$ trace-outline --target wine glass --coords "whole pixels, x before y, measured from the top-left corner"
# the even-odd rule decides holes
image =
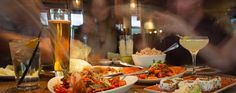
[[[190,52],[192,56],[192,60],[193,72],[194,74],[195,70],[194,67],[196,67],[196,56],[199,50],[203,48],[208,44],[209,40],[207,36],[183,36],[185,37],[180,37],[179,43],[186,49],[189,51],[190,51]]]

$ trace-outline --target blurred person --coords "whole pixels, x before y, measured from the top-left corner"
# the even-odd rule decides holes
[[[236,60],[236,47],[235,49],[236,43],[236,35],[235,32],[232,36],[227,34],[227,37],[221,41],[221,43],[216,45],[208,44],[204,49],[200,51],[201,53],[201,57],[202,57],[208,62],[205,62],[205,64],[209,64],[211,66],[221,70],[221,71],[226,72],[228,73],[226,74],[232,74],[236,75],[235,70],[236,64],[235,66]],[[197,34],[185,21],[174,15],[169,13],[165,13],[155,12],[154,15],[159,17],[155,18],[155,20],[157,20],[162,24],[160,25],[167,24],[168,24],[168,27],[164,29],[167,30],[168,30],[169,33],[176,33],[186,35],[197,35]],[[177,43],[179,38],[174,35],[171,35],[176,38],[176,41]],[[180,63],[182,64],[176,63],[176,64],[180,65],[184,65],[188,62],[184,63]],[[173,57],[174,56],[180,57],[182,55],[174,55],[173,53]],[[169,42],[173,42],[173,39],[169,39]],[[173,63],[176,62],[180,62],[178,59],[177,61],[173,61]],[[190,58],[192,57],[190,56],[189,56]],[[188,60],[191,61],[191,60],[192,59]],[[199,59],[196,60],[199,61]],[[177,52],[176,50],[175,52]],[[188,52],[187,50],[186,52]],[[170,56],[169,58],[171,58]]]
[[[236,74],[235,71],[236,63],[235,65],[236,61],[236,47],[235,49],[236,43],[236,37],[235,35],[227,41],[224,45],[221,45],[223,46],[219,48],[214,46],[210,46],[206,47],[204,51],[202,51],[202,56],[207,60],[207,64],[208,64],[213,67],[217,68],[226,73],[230,74],[234,74],[234,75]]]
[[[90,59],[97,59],[106,58],[108,52],[117,52],[118,44],[118,32],[115,28],[114,22],[112,9],[113,5],[113,1],[111,0],[89,0],[85,1],[85,12],[84,23],[83,25],[78,28],[80,29],[75,30],[75,38],[80,40],[83,42],[84,42],[84,38],[87,38],[87,45],[91,47],[92,49],[91,53],[90,54]]]
[[[177,34],[188,35],[193,35],[208,36],[209,40],[209,42],[208,46],[213,46],[216,48],[220,48],[224,43],[226,41],[231,37],[224,29],[224,28],[217,24],[216,25],[216,20],[212,17],[209,16],[204,13],[203,6],[204,1],[202,0],[167,0],[167,10],[171,13],[173,13],[167,15],[159,13],[158,15],[163,17],[158,19],[165,20],[163,21],[158,20],[160,21],[158,22],[163,22],[169,20],[176,21],[174,22],[169,22],[169,26],[168,24],[165,30],[171,33],[169,33],[162,42],[161,46],[162,50],[164,50],[174,43],[179,41],[179,37],[175,35]],[[192,64],[192,60],[191,55],[188,50],[187,50],[181,46],[180,47],[174,50],[167,53],[167,58],[166,56],[167,63],[174,65],[181,65]],[[199,56],[199,54],[203,54],[202,52],[206,50],[206,48],[205,48],[201,50],[200,50],[197,56],[197,64],[206,64],[206,58],[204,57]],[[167,17],[163,19],[161,19],[164,17]]]
[[[0,53],[1,51],[0,58],[0,65],[1,67],[5,67],[7,65],[11,64],[11,58],[9,46],[9,42],[13,40],[21,39],[25,39],[33,37],[37,37],[39,33],[42,29],[42,26],[40,20],[40,10],[41,6],[40,3],[42,3],[38,0],[0,0],[0,48]],[[50,61],[50,51],[51,53],[50,39],[48,38],[41,38],[40,45],[42,60],[44,60],[44,62],[49,61]]]
[[[226,42],[221,46],[223,47],[218,48],[212,47],[214,46],[208,47],[206,51],[202,51],[204,52],[204,56],[206,56],[206,59],[209,60],[209,64],[210,64],[216,67],[221,69],[226,72],[228,72],[228,74],[234,74],[234,75],[236,74],[235,71],[236,63],[235,65],[236,61],[236,47],[235,49],[236,43],[236,34],[235,32],[236,30],[233,23],[231,23],[231,25],[233,29],[232,38]],[[235,13],[235,7],[232,7],[230,11],[228,13],[231,18],[234,18],[235,16],[234,11]]]

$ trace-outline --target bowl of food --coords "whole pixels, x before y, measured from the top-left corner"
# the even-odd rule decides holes
[[[161,51],[154,48],[153,49],[149,48],[146,48],[140,51],[141,52],[136,52],[136,54],[133,54],[132,57],[133,60],[135,65],[141,66],[144,67],[148,67],[146,68],[150,67],[151,64],[152,66],[153,62],[158,61],[165,62],[166,54],[162,52]]]

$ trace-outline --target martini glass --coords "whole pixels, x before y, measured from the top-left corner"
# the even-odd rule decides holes
[[[193,69],[193,73],[195,72],[196,62],[196,56],[199,50],[203,48],[208,44],[209,40],[207,36],[183,36],[185,37],[181,37],[179,41],[180,44],[191,53],[192,57],[192,63]]]

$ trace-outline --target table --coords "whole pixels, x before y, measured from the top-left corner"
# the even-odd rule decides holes
[[[3,93],[50,93],[50,92],[47,88],[47,83],[50,78],[41,77],[39,83],[39,88],[34,90],[24,91],[17,90],[16,87],[15,89],[16,84],[15,80],[0,80],[0,92]],[[130,89],[128,93],[148,93],[144,91],[143,88],[148,87],[146,86],[151,86],[149,85],[145,85],[137,84],[135,85]]]
[[[47,83],[49,79],[50,78],[42,78],[39,82],[39,88],[34,90],[26,91],[20,91],[15,88],[16,84],[15,80],[0,80],[0,92],[3,93],[50,93],[48,89],[47,88]]]
[[[47,82],[51,79],[48,77],[40,77],[39,86],[39,88],[34,90],[24,91],[20,91],[15,88],[16,84],[15,80],[0,80],[0,93],[50,93],[50,92],[47,88]],[[145,85],[136,83],[128,92],[129,93],[148,93],[144,91],[143,88],[148,87],[146,86],[151,86],[149,85]],[[236,91],[236,86],[234,86],[232,87],[227,89],[221,92],[222,93],[235,93]]]

